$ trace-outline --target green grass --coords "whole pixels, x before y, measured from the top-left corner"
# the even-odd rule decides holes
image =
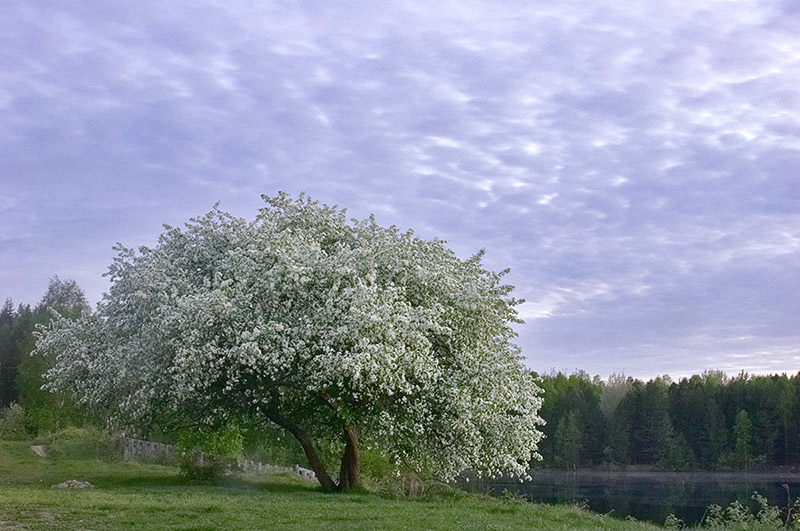
[[[332,529],[343,530],[410,529],[451,530],[608,529],[631,530],[658,529],[650,524],[615,519],[568,506],[550,506],[455,492],[432,500],[398,500],[364,492],[343,494],[325,493],[297,477],[282,475],[228,477],[211,486],[182,484],[174,467],[61,455],[43,458],[37,457],[29,450],[29,442],[0,440],[0,529],[39,530],[85,529],[94,530],[231,530]],[[50,487],[68,479],[90,481],[95,488],[80,490],[59,490]]]

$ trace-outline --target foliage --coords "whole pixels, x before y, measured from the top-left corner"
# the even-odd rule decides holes
[[[684,526],[684,521],[673,514],[669,514],[666,519],[664,524],[664,528],[669,529],[682,529]]]
[[[609,419],[613,415],[620,403],[630,390],[633,384],[633,378],[625,376],[624,373],[612,373],[605,382],[601,385],[600,406],[602,412],[605,417]]]
[[[734,455],[736,463],[741,467],[747,468],[752,464],[753,458],[752,448],[754,436],[754,431],[752,422],[748,413],[746,410],[741,410],[737,415],[733,431],[735,444],[734,447]]]
[[[111,459],[115,456],[116,450],[115,439],[107,432],[91,427],[75,427],[71,426],[48,435],[38,440],[47,448],[49,455],[56,458],[65,457],[83,459]]]
[[[71,280],[61,280],[56,276],[50,280],[47,291],[34,310],[27,305],[21,305],[15,310],[11,300],[7,299],[0,314],[0,408],[16,401],[25,408],[26,428],[36,433],[56,431],[62,426],[82,422],[83,415],[65,394],[54,394],[41,389],[44,382],[43,375],[53,364],[52,356],[32,355],[35,344],[35,329],[40,326],[46,326],[55,314],[67,319],[75,319],[91,311],[82,290]]]
[[[662,447],[658,462],[658,467],[664,470],[683,471],[692,469],[695,465],[694,457],[688,444],[682,434],[676,432],[670,428],[666,436],[667,437]]]
[[[543,388],[545,400],[540,413],[546,422],[543,428],[546,438],[542,441],[540,449],[546,463],[558,462],[568,467],[599,464],[602,460],[602,452],[606,429],[605,422],[600,408],[601,392],[598,379],[592,379],[587,373],[580,371],[569,376],[559,373],[546,374],[538,377],[539,385]],[[572,413],[575,417],[570,426],[561,423]],[[568,453],[570,457],[566,461],[563,459]],[[576,426],[579,433],[575,433]]]
[[[702,375],[695,375],[690,378],[686,378],[669,387],[670,417],[677,433],[681,434],[700,467],[707,468],[714,466],[727,445],[728,440],[724,417],[720,408],[725,399],[723,395],[727,379],[721,372],[707,372]]]
[[[786,527],[799,528],[798,522],[791,519],[792,513],[791,508],[784,519],[779,508],[769,504],[768,499],[756,492],[751,496],[759,508],[755,514],[746,506],[739,501],[735,501],[725,508],[718,505],[711,505],[703,522],[703,528],[716,529],[750,531],[782,529]],[[793,507],[799,506],[800,499],[798,499]]]
[[[91,309],[87,301],[83,291],[74,280],[61,280],[58,276],[54,276],[49,282],[48,289],[36,308],[37,313],[56,312],[63,317],[75,319],[80,317],[84,314],[91,313]]]
[[[302,462],[305,458],[302,448],[291,435],[279,427],[267,426],[263,425],[242,429],[244,454],[254,460],[268,463],[291,466]]]
[[[12,403],[19,401],[19,392],[17,386],[17,378],[20,361],[30,352],[26,347],[32,343],[30,339],[34,328],[33,313],[29,305],[20,305],[15,311],[11,299],[7,299],[0,314],[0,408],[5,407]]]
[[[48,375],[49,389],[72,392],[80,404],[110,414],[119,424],[147,426],[193,423],[212,426],[232,420],[255,423],[268,419],[291,433],[302,446],[312,468],[325,488],[335,488],[318,448],[335,448],[341,453],[340,487],[357,486],[361,446],[383,448],[396,464],[448,479],[467,467],[489,474],[504,472],[525,475],[529,459],[538,457],[540,391],[522,363],[510,324],[518,321],[511,287],[481,265],[481,254],[462,261],[439,240],[426,241],[377,224],[373,218],[347,223],[344,212],[301,197],[296,202],[283,194],[270,199],[252,223],[216,209],[181,229],[168,227],[155,248],[121,248],[108,273],[113,285],[95,313],[73,321],[57,316],[40,338],[37,353],[56,359]]]
[[[581,450],[581,433],[579,425],[579,416],[577,412],[573,410],[560,420],[555,432],[555,439],[557,451],[556,457],[558,463],[567,468],[577,469]]]
[[[185,480],[190,481],[198,480],[203,481],[214,480],[226,471],[234,468],[243,453],[243,435],[238,426],[228,425],[217,429],[209,429],[205,427],[196,427],[184,429],[179,438],[179,446],[181,450],[179,460],[179,468],[181,477]]]
[[[0,439],[15,440],[26,439],[30,434],[25,424],[25,412],[23,407],[16,403],[12,403],[0,411]]]
[[[547,439],[540,444],[545,466],[573,467],[560,457],[564,452],[555,433],[573,411],[577,416],[581,442],[579,466],[606,464],[610,466],[645,465],[668,470],[709,469],[738,469],[762,467],[799,467],[800,463],[800,372],[792,377],[785,374],[750,377],[745,372],[731,379],[718,371],[710,371],[674,382],[664,376],[645,382],[614,374],[606,382],[580,371],[570,376],[560,373],[538,377],[546,398],[540,414],[546,422],[544,429]],[[599,447],[603,454],[594,453]]]

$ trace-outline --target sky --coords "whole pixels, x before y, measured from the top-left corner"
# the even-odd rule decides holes
[[[540,372],[580,369],[604,377],[614,372],[642,378],[668,374],[675,378],[709,370],[757,373],[798,372],[800,362],[800,2],[708,0],[419,1],[155,1],[13,0],[0,3],[0,298],[36,305],[53,276],[76,280],[94,306],[110,285],[103,275],[114,257],[113,244],[154,245],[165,224],[178,225],[214,206],[253,220],[265,194],[307,192],[313,199],[346,208],[352,218],[375,215],[379,223],[412,230],[423,238],[442,238],[463,259],[485,248],[485,264],[492,270],[512,269],[506,277],[523,303],[517,341],[529,367]]]

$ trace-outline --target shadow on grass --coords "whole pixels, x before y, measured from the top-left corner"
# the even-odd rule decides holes
[[[263,492],[273,493],[278,494],[278,493],[291,494],[297,493],[320,494],[326,493],[319,487],[302,485],[264,482],[258,484],[258,489]]]
[[[97,486],[102,487],[133,487],[137,488],[160,487],[177,487],[186,486],[186,483],[178,476],[174,474],[165,474],[163,475],[131,476],[122,478],[110,476],[97,478]]]

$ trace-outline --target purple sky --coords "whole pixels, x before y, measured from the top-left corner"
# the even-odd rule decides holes
[[[346,207],[353,218],[375,213],[380,223],[414,229],[419,236],[444,238],[464,258],[485,247],[488,267],[513,270],[507,278],[525,300],[519,343],[533,369],[581,369],[604,376],[616,371],[639,377],[688,375],[706,370],[777,372],[800,370],[800,5],[793,1],[562,1],[527,3],[490,1],[390,2],[126,2],[67,0],[0,2],[0,297],[19,303],[38,303],[52,275],[75,279],[95,304],[109,285],[103,275],[113,256],[112,244],[153,244],[165,223],[176,225],[208,211],[218,199],[223,209],[252,220],[264,194],[307,192],[312,198]]]

